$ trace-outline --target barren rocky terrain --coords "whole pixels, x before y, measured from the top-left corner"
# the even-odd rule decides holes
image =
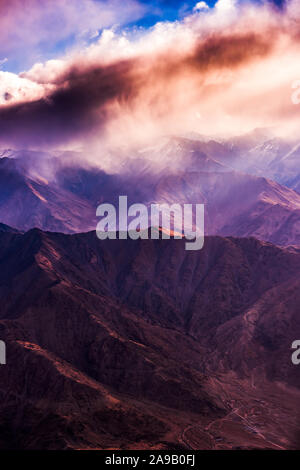
[[[44,232],[35,228],[24,234],[4,228],[0,235],[0,295],[1,305],[0,336],[7,344],[7,365],[1,367],[1,448],[30,449],[35,448],[106,448],[270,448],[299,448],[299,371],[291,362],[291,344],[299,330],[300,254],[252,239],[207,237],[204,249],[198,252],[185,252],[183,240],[98,240],[94,232],[72,235]]]

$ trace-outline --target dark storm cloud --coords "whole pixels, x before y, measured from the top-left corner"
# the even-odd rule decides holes
[[[132,81],[129,74],[134,63],[125,61],[106,67],[95,67],[89,70],[83,70],[71,68],[64,76],[59,78],[60,83],[55,91],[43,99],[0,108],[0,139],[7,141],[13,141],[17,144],[44,143],[53,143],[68,140],[75,136],[92,131],[96,125],[101,128],[108,117],[108,111],[105,105],[110,101],[116,98],[127,101],[132,92]]]
[[[111,117],[112,109],[109,105],[116,102],[120,112],[133,106],[137,100],[143,101],[144,94],[149,94],[155,88],[155,106],[166,99],[165,94],[170,80],[175,81],[184,74],[202,77],[208,72],[226,68],[233,69],[259,57],[267,55],[272,48],[269,38],[251,32],[243,34],[217,34],[199,41],[193,51],[182,56],[172,49],[166,54],[161,54],[120,61],[108,66],[99,66],[73,65],[54,81],[55,90],[44,98],[32,102],[10,105],[0,108],[0,140],[23,145],[64,142],[96,131],[101,132]]]

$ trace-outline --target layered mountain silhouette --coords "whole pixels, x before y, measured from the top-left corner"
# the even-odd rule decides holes
[[[283,246],[300,245],[300,196],[296,191],[264,177],[246,173],[233,169],[226,160],[225,146],[213,141],[203,142],[175,137],[164,140],[158,146],[140,151],[124,160],[119,174],[109,173],[96,167],[82,166],[77,162],[57,163],[55,157],[51,163],[51,179],[45,180],[43,167],[49,168],[51,157],[40,155],[40,163],[36,154],[4,153],[4,157],[0,160],[0,221],[21,230],[28,230],[35,227],[45,230],[73,233],[92,230],[96,227],[96,208],[102,201],[117,204],[119,195],[127,195],[130,203],[141,202],[146,204],[157,203],[204,203],[206,208],[206,224],[205,231],[207,235],[229,235],[247,237],[251,236]],[[239,144],[241,149],[254,150],[245,137]],[[212,158],[211,153],[217,153],[216,159]],[[27,160],[33,166],[28,171],[28,165]],[[297,176],[293,184],[297,188]],[[34,168],[39,168],[39,176]]]
[[[7,345],[7,366],[1,367],[0,403],[2,417],[0,448],[77,448],[163,448],[298,448],[300,416],[295,413],[299,393],[300,377],[297,369],[291,362],[291,344],[299,330],[300,280],[300,254],[249,238],[207,237],[204,249],[197,252],[186,252],[184,240],[98,240],[95,233],[68,235],[33,229],[24,234],[6,230],[0,233],[0,335]]]
[[[300,210],[298,144],[273,137],[268,131],[257,129],[252,133],[224,141],[193,134],[183,137],[166,137],[149,148],[117,151],[109,156],[113,164],[109,171],[101,161],[88,164],[85,153],[2,150],[0,161],[0,337],[7,345],[7,364],[1,367],[0,400],[0,449],[300,449],[300,421],[299,406],[300,368],[292,364],[292,344],[300,335]],[[117,205],[119,195],[128,195],[128,203],[195,203],[205,203],[205,242],[202,251],[185,251],[185,239],[99,240],[96,236],[96,207],[105,201]]]

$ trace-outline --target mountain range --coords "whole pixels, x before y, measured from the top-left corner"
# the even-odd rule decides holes
[[[224,140],[196,135],[164,137],[152,147],[117,151],[109,156],[113,163],[109,169],[101,159],[88,164],[84,152],[46,152],[7,149],[0,152],[0,338],[7,345],[7,364],[1,367],[0,400],[0,449],[300,449],[300,418],[299,409],[300,369],[293,365],[291,345],[300,334],[300,203],[297,143],[275,138],[265,130],[255,130],[252,134]],[[205,242],[202,251],[185,251],[185,239],[99,240],[95,234],[97,205],[105,202],[117,204],[120,195],[128,195],[128,203],[205,203]]]
[[[96,209],[101,202],[117,203],[120,194],[128,195],[129,203],[203,203],[206,209],[205,230],[206,235],[229,235],[245,237],[251,236],[283,246],[300,245],[300,195],[297,191],[265,177],[252,174],[231,167],[220,150],[221,144],[209,142],[200,142],[179,137],[166,139],[157,147],[137,152],[123,162],[121,173],[109,173],[98,167],[88,166],[75,162],[57,163],[54,157],[41,155],[38,162],[38,155],[19,152],[2,152],[3,156],[0,160],[0,218],[2,222],[21,230],[28,230],[35,227],[45,230],[74,233],[92,230],[97,226]],[[215,159],[210,156],[211,151],[218,153]],[[47,180],[44,175],[48,171],[52,177]],[[294,174],[295,187],[298,179]],[[158,166],[160,159],[164,167]],[[49,171],[50,160],[52,167]]]
[[[184,250],[184,240],[98,240],[95,233],[67,235],[33,229],[24,234],[5,230],[0,233],[0,293],[1,307],[0,326],[1,338],[6,341],[9,366],[2,369],[1,393],[1,448],[73,448],[143,448],[147,449],[186,448],[298,448],[300,416],[295,411],[299,393],[300,377],[290,359],[290,346],[299,328],[300,255],[252,238],[208,237],[204,249],[193,253]],[[280,404],[284,393],[284,407]]]

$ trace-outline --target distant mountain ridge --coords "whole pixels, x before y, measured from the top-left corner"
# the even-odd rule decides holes
[[[14,233],[18,233],[20,232],[15,229],[5,224],[0,223],[0,232],[7,232]]]
[[[0,221],[21,230],[27,230],[36,227],[46,230],[73,233],[92,230],[97,226],[96,209],[101,202],[108,202],[117,205],[119,195],[127,195],[130,203],[141,202],[146,204],[157,203],[204,203],[206,207],[206,235],[252,236],[283,246],[300,245],[300,195],[295,191],[263,177],[234,170],[232,154],[229,162],[230,149],[225,144],[211,141],[201,142],[184,138],[171,137],[155,147],[146,149],[133,155],[124,161],[119,174],[109,174],[99,168],[81,165],[68,159],[64,165],[55,155],[51,164],[51,178],[47,180],[32,169],[28,170],[29,163],[38,161],[38,152],[31,155],[29,151],[24,155],[20,152],[14,156],[13,151],[6,152],[0,162]],[[237,140],[232,144],[235,149],[233,155],[237,155],[236,145],[248,152],[253,153],[252,141],[249,136],[245,141]],[[43,165],[48,169],[50,156],[41,156],[40,171]],[[260,133],[254,143],[260,142]],[[159,160],[164,163],[157,166]],[[23,162],[27,159],[27,167]],[[240,156],[236,161],[242,161]]]

